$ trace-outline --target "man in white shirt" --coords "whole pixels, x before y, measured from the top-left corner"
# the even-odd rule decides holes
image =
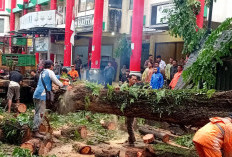
[[[166,63],[162,60],[160,54],[159,57],[158,55],[156,59],[157,61],[158,63],[159,61],[159,65],[161,73],[164,74],[165,73]]]

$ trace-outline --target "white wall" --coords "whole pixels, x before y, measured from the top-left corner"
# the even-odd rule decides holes
[[[9,0],[5,0],[5,11],[0,11],[1,16],[0,17],[2,19],[4,19],[4,33],[0,33],[0,36],[3,36],[7,34],[7,32],[11,31],[10,30],[9,19],[10,21],[10,15],[6,10],[6,8],[10,8],[11,6],[11,1]]]
[[[232,0],[218,0],[214,3],[213,7],[212,20],[214,22],[222,22],[227,18],[232,17]]]

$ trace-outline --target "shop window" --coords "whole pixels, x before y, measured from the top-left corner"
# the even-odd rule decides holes
[[[0,33],[4,33],[4,19],[0,19],[0,27],[1,25],[0,29]]]
[[[79,12],[83,12],[89,10],[93,10],[94,8],[94,0],[79,0]]]
[[[112,8],[116,8],[121,9],[122,7],[122,0],[109,0],[109,6]]]
[[[132,10],[133,10],[133,0],[130,0],[129,9]]]

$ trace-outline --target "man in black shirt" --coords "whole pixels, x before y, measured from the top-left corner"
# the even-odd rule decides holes
[[[77,70],[79,75],[80,81],[81,79],[81,72],[82,64],[82,60],[81,60],[79,55],[77,55],[77,59],[76,57],[74,64],[75,62],[74,67],[75,65],[75,70]]]
[[[172,66],[170,70],[170,81],[173,79],[174,75],[178,72],[177,67],[178,67],[177,62],[176,60],[173,60],[173,62]]]
[[[33,70],[30,72],[30,73],[33,78],[34,82],[33,81],[32,87],[35,89],[37,86],[37,84],[39,80],[39,74],[35,72],[37,71]]]
[[[19,102],[20,98],[20,84],[22,83],[23,77],[18,71],[11,71],[9,75],[9,79],[10,81],[8,88],[7,96],[8,104],[8,110],[9,114],[11,112],[11,108],[12,102],[13,97],[15,97],[16,102],[19,103],[20,101]]]

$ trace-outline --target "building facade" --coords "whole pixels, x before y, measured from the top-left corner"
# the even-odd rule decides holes
[[[10,3],[11,5],[10,1],[0,0],[0,53],[7,52],[8,54],[9,46],[9,42],[7,37],[9,36],[10,27],[9,23],[10,25],[9,19],[10,21],[10,15],[8,11],[7,12],[7,8],[10,8]]]
[[[164,9],[170,9],[173,7],[172,0],[144,0],[144,3],[138,0],[54,0],[14,0],[8,1],[2,0],[5,4],[5,9],[12,8],[9,12],[4,11],[4,22],[9,24],[9,22],[14,23],[11,27],[11,35],[15,35],[18,41],[22,38],[26,38],[26,45],[10,45],[10,47],[17,47],[18,51],[11,51],[14,53],[26,52],[31,54],[36,53],[37,61],[48,59],[64,63],[67,67],[74,61],[77,55],[81,57],[83,64],[86,68],[91,66],[90,63],[92,63],[92,68],[102,69],[106,66],[108,61],[112,61],[114,57],[113,53],[117,46],[117,41],[121,34],[126,34],[127,38],[132,41],[132,45],[135,44],[133,40],[137,34],[133,34],[133,27],[137,27],[133,23],[133,15],[138,12],[133,10],[135,5],[136,10],[141,8],[136,4],[140,3],[144,5],[143,10],[143,15],[135,14],[138,18],[143,19],[142,34],[141,33],[142,42],[142,47],[141,52],[134,52],[139,54],[140,58],[135,60],[140,62],[139,69],[143,69],[143,64],[151,53],[154,57],[160,54],[167,63],[170,56],[178,60],[184,57],[181,53],[183,45],[182,39],[171,37],[168,32],[167,23],[160,22],[162,18],[166,16],[163,12]],[[217,1],[214,8],[213,15],[213,21],[219,23],[227,17],[231,17],[228,6],[221,2]],[[118,64],[118,76],[121,66],[127,63],[127,68],[129,68],[130,59],[115,58]],[[70,39],[74,30],[75,36],[73,43]],[[5,23],[6,28],[5,32],[9,32],[9,27]],[[100,41],[100,50],[97,50],[97,57],[95,52],[99,47],[99,39]],[[9,15],[13,16],[9,20]],[[1,13],[0,20],[3,15]],[[102,27],[100,29],[97,24]]]

